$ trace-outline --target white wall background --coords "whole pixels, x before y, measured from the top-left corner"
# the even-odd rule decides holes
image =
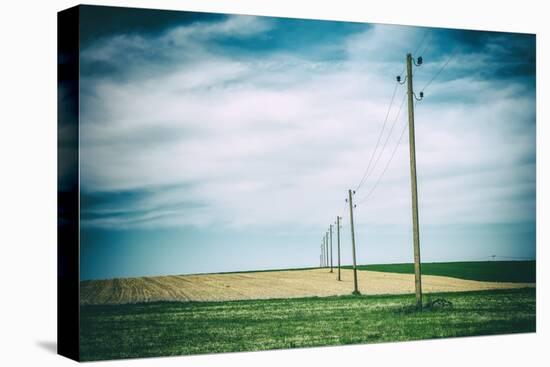
[[[56,12],[78,3],[69,1],[50,1],[46,2],[3,2],[0,11],[0,76],[0,252],[0,364],[5,366],[68,365],[74,363],[55,354],[56,320]],[[511,336],[481,337],[428,341],[281,351],[135,360],[99,363],[103,365],[131,366],[230,366],[329,365],[355,363],[370,365],[413,365],[432,366],[497,365],[502,366],[541,365],[549,358],[542,347],[550,341],[548,316],[543,313],[549,307],[545,265],[548,261],[548,206],[549,175],[541,168],[548,167],[549,148],[544,141],[550,137],[548,125],[548,85],[550,81],[548,72],[550,37],[544,2],[528,0],[513,2],[468,0],[452,1],[347,1],[315,2],[314,8],[304,0],[226,0],[126,1],[94,1],[95,4],[328,19],[537,33],[538,96],[537,121],[537,188],[537,258],[538,262],[537,333]]]

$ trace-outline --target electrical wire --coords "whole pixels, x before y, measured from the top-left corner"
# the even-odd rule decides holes
[[[429,30],[426,30],[427,33],[429,33],[429,37],[427,39],[429,40],[426,44],[422,51],[417,55],[424,57],[425,57],[426,54],[428,49],[429,49],[431,39],[433,38],[433,33],[430,33]]]
[[[443,65],[432,77],[428,82],[421,90],[423,93],[427,88],[440,74],[447,66],[456,54],[456,48],[451,54],[447,60]]]
[[[370,157],[369,162],[365,171],[359,183],[354,191],[358,191],[367,179],[371,172],[369,171],[374,157],[377,151],[386,126],[393,103],[399,83],[396,82],[395,86],[389,106],[385,117],[384,122],[376,143],[375,148],[372,153]],[[413,55],[420,49],[426,40],[429,34],[429,29],[426,29],[420,41],[414,51]],[[405,67],[404,67],[399,75],[401,75],[405,72]],[[400,110],[404,102],[405,96],[404,95]],[[381,155],[381,153],[377,159],[378,161]],[[427,48],[429,44],[427,44],[425,49]],[[373,169],[376,167],[376,163]],[[383,152],[384,147],[381,151]],[[386,139],[387,144],[388,139]]]
[[[413,56],[416,55],[416,54],[424,42],[426,38],[429,33],[429,29],[426,29],[423,36],[421,40],[415,49],[415,50],[412,54]],[[404,65],[401,71],[401,72],[397,75],[402,76],[406,69],[406,65],[405,67]],[[422,55],[425,51],[429,45],[429,43],[428,43],[425,48],[423,52],[419,55]]]
[[[381,173],[378,178],[375,184],[366,196],[358,201],[357,204],[360,204],[367,200],[377,187],[381,179],[384,175],[393,159],[396,152],[401,143],[401,141],[408,126],[408,125],[409,124],[405,123],[399,138],[393,150],[389,160],[387,161],[386,165]],[[417,102],[419,101],[415,101],[414,103],[414,107],[416,110]],[[396,119],[397,121],[397,116]]]
[[[416,55],[418,51],[421,47],[426,39],[428,35],[429,31],[430,30],[426,29],[420,42],[412,54],[413,56],[417,56]]]
[[[364,198],[359,200],[356,204],[360,204],[367,200],[378,186],[382,178],[386,172],[395,155],[396,152],[401,143],[401,141],[403,137],[408,125],[404,124],[402,131],[398,140],[393,150],[389,160],[387,161],[386,165],[381,173],[378,178],[375,184]]]
[[[377,152],[391,111],[399,83],[396,83],[384,121],[374,149],[369,159],[369,162],[365,171],[359,183],[354,191],[358,191],[366,181],[375,169],[384,151],[391,136],[396,123],[401,113],[405,101],[406,93],[404,95],[396,116],[391,126],[390,130],[378,155],[372,166],[372,162]],[[385,174],[394,157],[397,150],[401,143],[404,133],[407,128],[408,124],[405,124],[389,159],[374,185],[365,197],[356,202],[356,204],[361,204],[369,198],[378,186],[382,178]],[[420,91],[424,92],[448,65],[455,55],[457,49],[455,49],[443,65],[432,77]],[[427,28],[420,42],[413,53],[413,55],[417,53],[425,42],[429,34],[431,38],[432,36]],[[428,49],[430,43],[426,41],[426,45],[421,53],[424,54]],[[343,211],[342,220],[345,214],[345,204],[342,210]],[[404,67],[399,75],[403,74],[406,68]]]
[[[396,93],[398,85],[400,83],[396,82],[392,95],[390,103],[388,107],[382,128],[380,132],[374,149],[370,157],[369,162],[365,171],[359,183],[355,189],[357,192],[363,184],[368,174],[374,157],[377,151],[387,123]]]
[[[389,132],[379,153],[376,159],[372,168],[368,173],[366,179],[370,176],[375,169],[386,147],[394,129],[396,123],[401,113],[406,97],[406,92],[403,96],[399,109],[393,122],[390,128]]]

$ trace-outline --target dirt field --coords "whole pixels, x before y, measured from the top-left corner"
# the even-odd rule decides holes
[[[259,299],[341,295],[350,294],[353,290],[353,270],[342,269],[342,281],[338,282],[335,274],[325,269],[306,270],[197,275],[165,276],[89,281],[81,281],[81,304],[118,304],[157,301],[221,301],[251,299]],[[401,294],[414,292],[414,275],[366,271],[358,271],[359,290],[363,294]],[[424,293],[448,291],[452,292],[530,287],[534,287],[535,283],[520,283],[486,282],[459,279],[449,277],[424,275],[422,279]]]

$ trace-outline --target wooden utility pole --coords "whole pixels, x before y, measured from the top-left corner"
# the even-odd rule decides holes
[[[415,142],[414,116],[413,85],[412,60],[412,56],[409,52],[407,55],[407,78],[408,100],[409,143],[410,153],[410,166],[411,180],[412,202],[413,237],[414,255],[415,283],[416,300],[417,308],[422,309],[421,269],[419,234],[418,203],[416,165]]]
[[[327,266],[327,259],[325,257],[325,238],[323,235],[323,245],[321,246],[321,250],[323,253],[323,268]]]
[[[332,223],[329,227],[330,239],[330,271],[332,274],[333,270],[333,244],[332,237],[333,239]]]
[[[328,230],[325,234],[325,244],[326,258],[326,267],[329,267],[329,257],[328,240]]]
[[[338,215],[337,217],[336,225],[337,227],[337,244],[338,270],[338,281],[341,281],[341,270],[340,251],[340,219],[341,219]]]
[[[325,236],[323,236],[323,250],[322,248],[323,252],[323,268],[328,265],[327,264],[325,257]]]
[[[353,294],[359,294],[357,279],[356,259],[355,242],[354,230],[353,211],[352,190],[348,191],[349,196],[350,220],[351,228],[352,248],[353,262],[354,284],[354,290]]]

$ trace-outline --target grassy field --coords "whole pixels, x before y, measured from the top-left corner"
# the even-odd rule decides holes
[[[536,268],[536,261],[484,261],[480,262],[460,262],[422,263],[422,275],[436,275],[453,277],[463,279],[483,281],[508,282],[516,282],[520,283],[535,282]],[[359,265],[358,270],[366,270],[407,274],[414,274],[414,268],[412,263],[406,264]],[[351,268],[351,266],[345,266],[345,268]]]
[[[408,340],[508,333],[535,332],[535,289],[515,289],[511,290],[434,294],[428,296],[432,301],[441,297],[450,302],[453,306],[433,307],[418,312],[413,309],[414,295],[368,296],[351,296],[220,302],[165,302],[119,305],[93,305],[81,307],[81,360],[92,360],[221,352],[246,351]]]

